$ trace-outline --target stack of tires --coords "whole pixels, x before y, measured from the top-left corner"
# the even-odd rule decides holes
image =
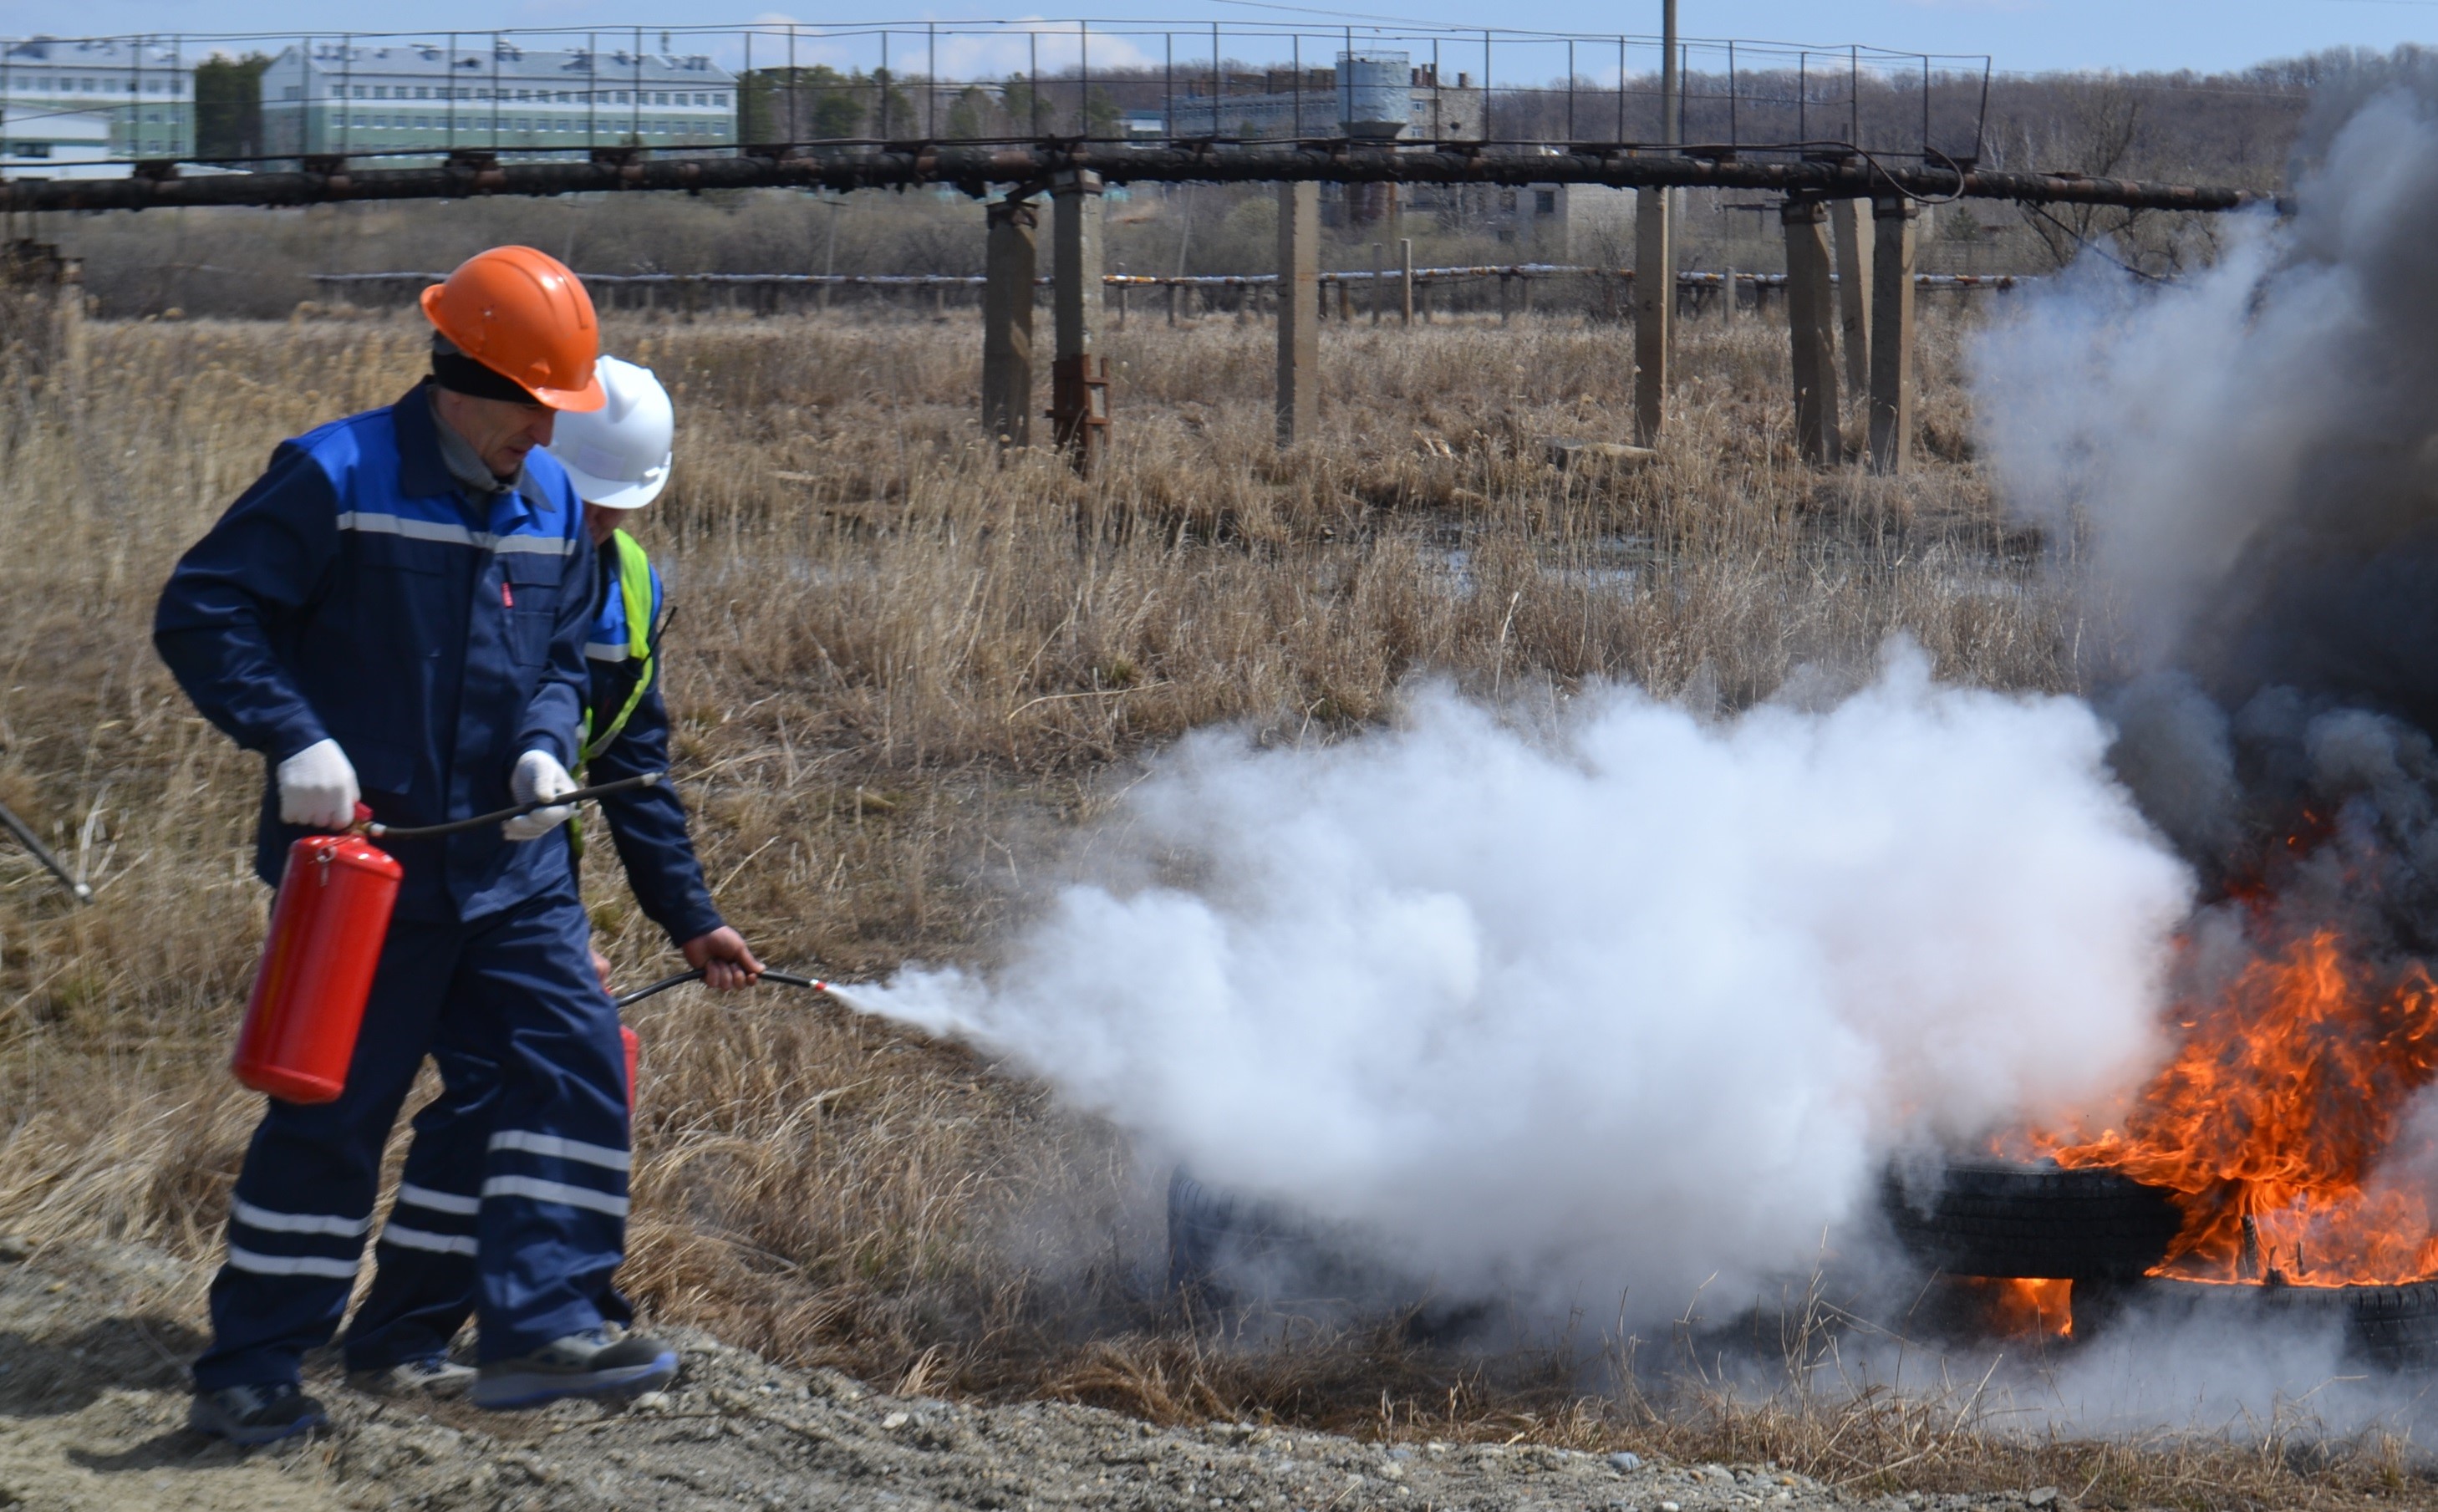
[[[1947,1165],[1931,1183],[1909,1182],[1893,1167],[1883,1179],[1882,1201],[1888,1218],[1906,1252],[1941,1274],[1963,1276],[2070,1280],[2074,1335],[2087,1340],[2119,1312],[2137,1307],[2145,1315],[2219,1327],[2278,1323],[2341,1331],[2351,1352],[2366,1363],[2393,1369],[2420,1369],[2438,1363],[2438,1278],[2390,1285],[2323,1286],[2288,1284],[2271,1268],[2261,1284],[2223,1284],[2148,1275],[2164,1262],[2183,1218],[2171,1193],[2111,1170],[1987,1160],[1960,1160]]]

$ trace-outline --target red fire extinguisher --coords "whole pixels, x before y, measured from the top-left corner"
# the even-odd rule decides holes
[[[511,819],[548,805],[538,800],[505,810],[432,826],[402,828],[374,822],[368,805],[356,805],[357,833],[307,835],[292,845],[232,1066],[238,1081],[250,1088],[296,1103],[329,1102],[341,1095],[404,870],[365,837],[438,838]],[[574,803],[661,782],[663,774],[654,771],[563,795],[551,802]],[[630,1045],[627,1057],[630,1103],[636,1053]]]
[[[342,1092],[403,872],[399,863],[357,834],[308,835],[292,843],[276,896],[269,932],[233,1062],[235,1077],[248,1087],[294,1103],[334,1101]],[[371,810],[359,804],[358,819],[369,819]]]

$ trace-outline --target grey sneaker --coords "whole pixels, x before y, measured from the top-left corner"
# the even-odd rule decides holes
[[[476,1379],[476,1370],[440,1355],[403,1362],[381,1369],[349,1371],[346,1380],[352,1389],[371,1395],[388,1397],[416,1396],[452,1398],[464,1395]]]
[[[563,1397],[641,1393],[663,1388],[676,1377],[680,1360],[675,1348],[646,1337],[629,1336],[613,1341],[605,1329],[567,1336],[526,1356],[482,1364],[471,1391],[472,1402],[486,1409],[506,1410],[536,1406]]]
[[[191,1430],[217,1436],[244,1448],[267,1444],[327,1426],[328,1419],[321,1404],[291,1382],[260,1385],[238,1385],[211,1392],[197,1392],[190,1406],[188,1425]]]

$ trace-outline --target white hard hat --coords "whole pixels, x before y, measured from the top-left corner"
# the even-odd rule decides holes
[[[556,417],[553,441],[547,449],[565,466],[577,494],[588,505],[613,510],[632,510],[653,502],[666,483],[673,456],[674,415],[670,398],[650,370],[611,357],[601,356],[594,370],[608,399],[601,409],[588,413],[562,412]]]

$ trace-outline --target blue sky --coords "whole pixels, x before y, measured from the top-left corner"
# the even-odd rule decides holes
[[[2402,42],[2438,42],[2438,0],[1682,0],[1681,27],[1687,36],[1756,38],[1837,44],[1850,42],[1923,51],[1992,54],[2001,69],[2026,71],[2071,68],[2223,70],[2341,44],[2387,48]],[[851,18],[907,23],[989,11],[859,3],[833,12],[732,10],[624,0],[428,0],[392,11],[371,6],[341,12],[316,0],[89,0],[72,7],[56,0],[0,0],[0,32],[70,35],[134,31],[297,31],[328,27],[342,16],[358,27],[407,23],[420,28],[574,26],[684,26],[793,18],[809,24]],[[1659,8],[1650,0],[1623,9],[1584,0],[1546,0],[1530,9],[1486,5],[1477,0],[1334,0],[1364,13],[1463,26],[1490,19],[1508,26],[1586,32],[1655,31]],[[1288,21],[1305,13],[1234,0],[1102,0],[1089,13],[1160,21]],[[1336,16],[1328,0],[1307,0],[1316,32]],[[1079,7],[1034,12],[1066,17]]]

